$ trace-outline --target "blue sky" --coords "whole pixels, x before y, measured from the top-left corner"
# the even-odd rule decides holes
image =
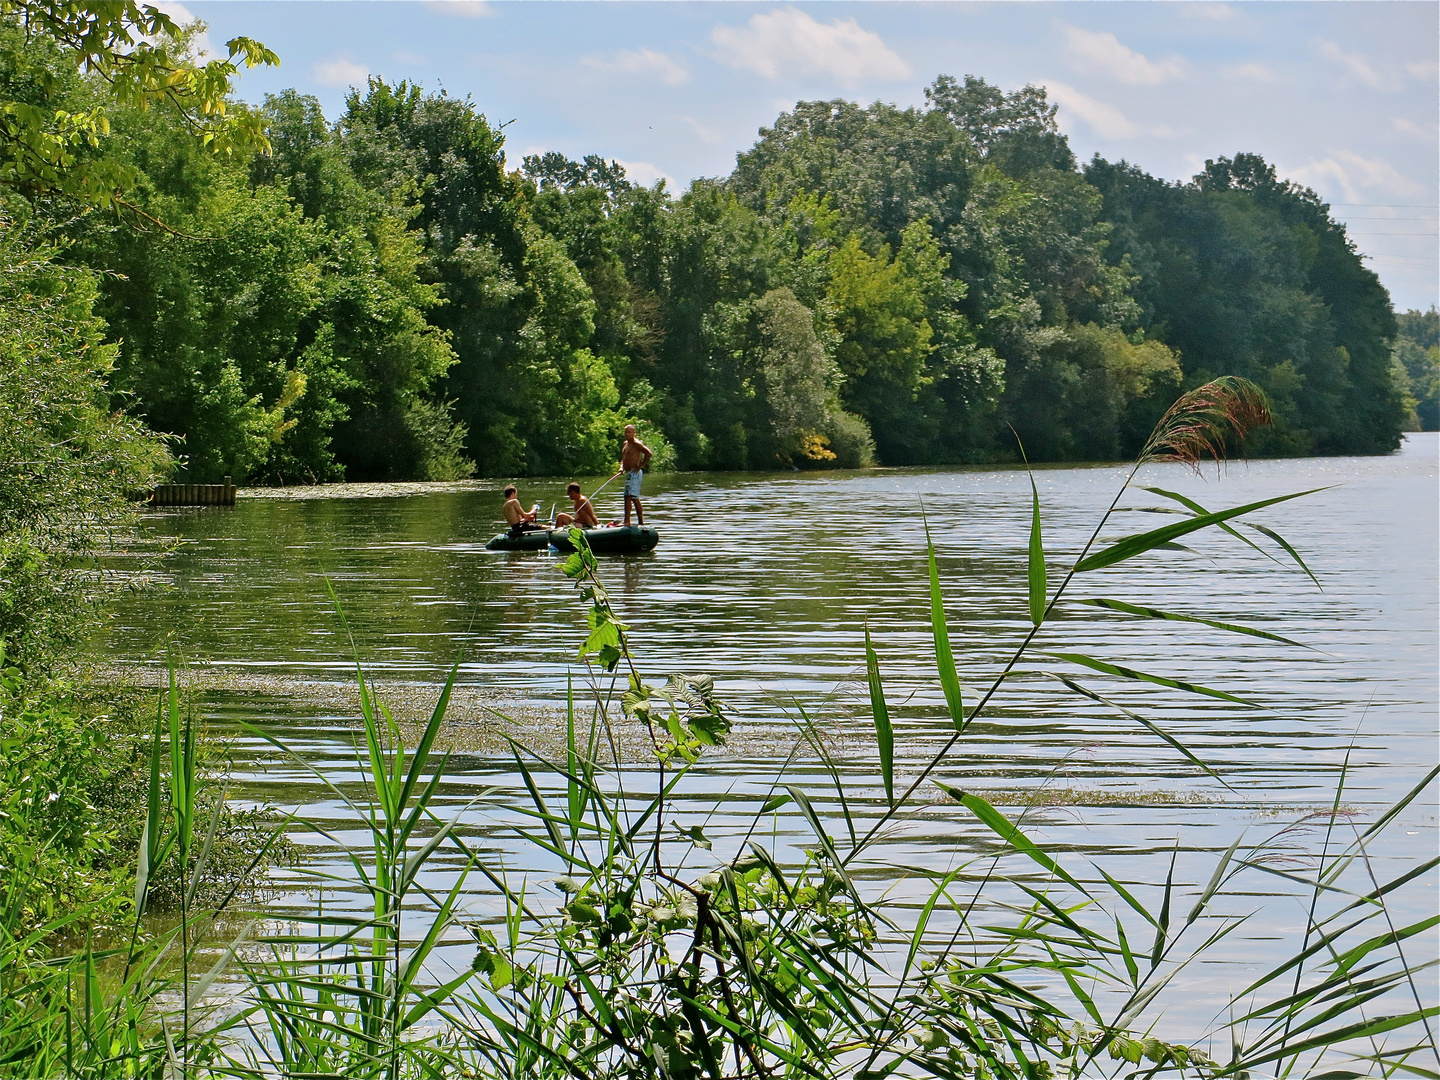
[[[350,85],[363,85],[369,73],[471,96],[483,113],[505,127],[510,160],[544,149],[618,159],[642,183],[664,175],[677,190],[697,176],[724,175],[761,128],[800,99],[830,98],[922,104],[924,87],[938,74],[977,75],[1008,90],[1030,82],[1047,86],[1077,155],[1123,158],[1168,179],[1189,178],[1209,158],[1246,151],[1258,153],[1329,200],[1402,309],[1437,302],[1437,43],[1440,39],[1440,5],[1429,2],[1010,2],[728,3],[409,0],[191,0],[161,6],[205,20],[215,45],[242,33],[258,38],[280,53],[282,67],[246,73],[238,90],[249,101],[288,86],[318,97],[333,120]]]

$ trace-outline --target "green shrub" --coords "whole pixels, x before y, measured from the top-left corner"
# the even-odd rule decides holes
[[[0,305],[5,329],[0,338],[0,641],[10,662],[29,670],[43,669],[87,632],[107,587],[92,558],[132,523],[135,497],[163,475],[171,462],[160,437],[145,430],[139,421],[113,410],[106,382],[117,348],[103,343],[104,323],[92,313],[96,295],[95,275],[58,263],[59,250],[46,242],[37,225],[12,219],[0,209]]]

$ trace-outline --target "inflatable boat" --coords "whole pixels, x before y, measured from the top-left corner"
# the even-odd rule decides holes
[[[598,554],[619,554],[649,551],[658,544],[658,531],[652,526],[603,526],[584,530],[584,535],[592,551]],[[501,551],[538,551],[553,547],[562,552],[574,551],[569,528],[552,530],[538,529],[519,532],[508,530],[497,535],[486,544],[486,549]]]

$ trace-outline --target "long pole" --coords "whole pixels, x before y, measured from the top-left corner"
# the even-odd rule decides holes
[[[614,474],[603,483],[592,493],[592,497],[599,494],[608,484],[622,474],[623,470],[617,470]]]

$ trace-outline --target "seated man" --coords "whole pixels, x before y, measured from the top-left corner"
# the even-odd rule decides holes
[[[526,511],[521,505],[517,497],[517,489],[512,485],[507,485],[503,492],[507,500],[501,510],[511,527],[511,531],[516,533],[535,530],[542,527],[536,524],[536,515],[534,511]]]
[[[598,527],[599,523],[590,500],[582,494],[580,485],[572,481],[567,488],[567,494],[574,506],[574,514],[562,513],[556,516],[556,526],[560,528],[573,526],[585,529]]]

